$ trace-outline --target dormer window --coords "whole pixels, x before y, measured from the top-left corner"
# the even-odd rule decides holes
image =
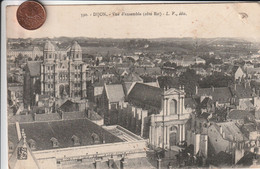
[[[98,135],[96,133],[92,133],[91,137],[92,137],[93,144],[99,144],[100,143],[100,139]]]
[[[36,142],[32,139],[31,138],[28,142],[28,144],[31,149],[31,150],[35,150],[36,148]]]
[[[72,136],[72,140],[74,144],[74,146],[76,146],[80,145],[80,141],[78,137],[74,135]]]
[[[14,147],[13,143],[9,141],[9,143],[8,141],[9,152],[13,152],[14,148]]]
[[[49,140],[51,140],[53,147],[54,148],[59,147],[59,143],[57,139],[53,137]]]

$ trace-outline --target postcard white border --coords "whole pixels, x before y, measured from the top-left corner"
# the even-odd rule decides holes
[[[1,141],[1,160],[0,158],[1,165],[1,169],[8,169],[8,153],[7,149],[8,145],[7,126],[7,91],[7,81],[6,76],[7,78],[6,63],[6,7],[12,5],[20,5],[25,0],[16,1],[8,0],[1,2],[1,105]],[[69,1],[65,0],[61,1],[42,0],[38,1],[44,5],[74,5],[105,4],[178,4],[183,3],[181,4],[211,3],[211,4],[218,3],[250,3],[250,1],[195,1]]]

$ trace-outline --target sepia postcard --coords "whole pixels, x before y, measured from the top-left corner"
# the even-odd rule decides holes
[[[260,10],[260,4],[256,2],[220,3],[128,2],[123,3],[113,2],[80,2],[76,3],[65,1],[40,1],[40,5],[32,1],[18,1],[14,3],[2,3],[3,17],[1,69],[1,168],[6,169],[155,169],[190,168],[260,168]]]

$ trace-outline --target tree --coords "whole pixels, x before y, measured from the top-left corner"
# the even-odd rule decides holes
[[[218,122],[222,122],[226,121],[227,114],[227,110],[223,107],[219,107],[221,108],[216,108],[215,113],[215,117]]]
[[[226,87],[234,82],[233,81],[233,80],[231,76],[225,75],[222,73],[213,73],[215,74],[206,77],[199,81],[199,86],[203,88],[208,88],[212,86],[215,87]]]
[[[182,73],[179,78],[179,83],[182,85],[184,85],[185,93],[186,91],[186,96],[190,97],[191,96],[195,94],[195,89],[198,84],[199,78],[200,80],[200,76],[196,74],[196,72],[195,71],[191,69],[187,69],[186,72]]]
[[[176,68],[177,66],[177,64],[176,63],[172,63],[168,61],[164,63],[163,66],[167,67],[171,67]]]
[[[16,58],[15,57],[15,62],[16,66],[20,64],[20,62],[23,62],[21,61],[25,58],[24,57],[20,52]]]

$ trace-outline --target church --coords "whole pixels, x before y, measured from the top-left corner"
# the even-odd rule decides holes
[[[44,46],[43,53],[43,61],[28,61],[28,62],[25,68],[24,84],[24,88],[25,96],[24,101],[26,105],[32,105],[34,101],[36,94],[43,95],[47,95],[52,96],[58,98],[65,97],[82,98],[86,98],[86,74],[87,66],[82,60],[82,50],[79,44],[75,40],[72,45],[68,51],[61,50],[55,45],[51,41],[47,41]]]
[[[148,116],[149,121],[146,125],[150,128],[145,131],[149,131],[149,144],[154,148],[160,147],[166,149],[171,149],[173,150],[184,141],[186,140],[186,126],[187,122],[190,118],[190,114],[191,112],[187,109],[184,88],[182,85],[179,89],[173,88],[168,88],[163,89],[156,87],[140,83],[136,83],[128,94],[127,99],[128,104],[132,107],[133,112],[145,112],[144,110],[148,111],[147,115],[141,113],[141,117]]]

